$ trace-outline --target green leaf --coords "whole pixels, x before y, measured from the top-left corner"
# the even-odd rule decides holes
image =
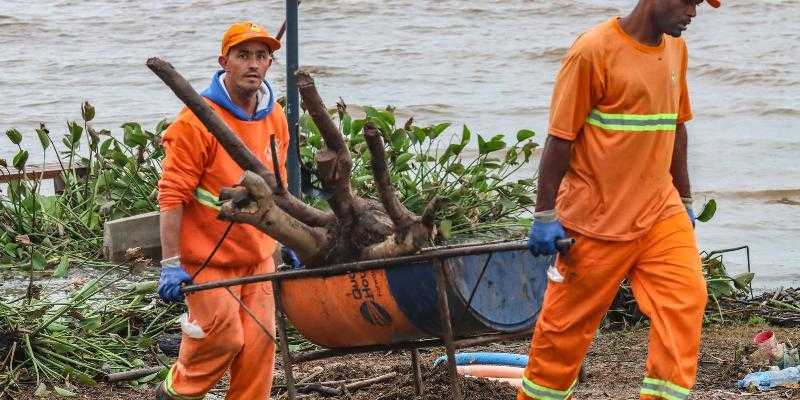
[[[440,123],[430,128],[428,135],[429,139],[435,139],[451,125],[450,123]]]
[[[465,166],[461,163],[453,163],[448,169],[448,171],[453,173],[457,175],[461,175],[464,174],[465,170]]]
[[[485,154],[484,152],[484,148],[486,144],[486,142],[482,136],[482,135],[479,134],[478,137],[478,146],[479,154]]]
[[[427,129],[425,129],[414,126],[411,131],[410,134],[410,138],[411,136],[413,142],[416,143],[422,143],[427,135]]]
[[[418,154],[415,156],[415,160],[420,163],[435,162],[436,158],[428,154]]]
[[[732,277],[733,283],[735,287],[741,290],[747,290],[750,284],[754,278],[755,274],[751,272],[745,272]]]
[[[353,135],[361,132],[363,128],[367,121],[366,119],[360,119],[352,121],[351,128],[351,135]]]
[[[83,131],[83,127],[74,121],[68,122],[69,137],[69,141],[70,145],[68,147],[74,150],[78,145],[82,136]]]
[[[528,142],[522,148],[524,156],[524,162],[527,163],[530,159],[533,153],[533,151],[537,146],[538,145],[534,142]]]
[[[36,132],[42,146],[43,150],[47,150],[49,148],[50,144],[50,139],[48,135],[48,130],[44,127],[43,123],[41,127],[42,128],[36,129]]]
[[[169,122],[165,119],[161,119],[163,120],[159,121],[154,129],[156,135],[160,135],[163,131],[167,129],[169,125]]]
[[[147,145],[147,136],[144,134],[140,125],[136,123],[126,123],[121,126],[124,128],[123,141],[127,146],[132,147],[136,147],[143,146]]]
[[[345,135],[351,135],[352,119],[349,115],[345,115],[343,119],[342,120],[342,130]]]
[[[497,136],[493,137],[490,141],[486,141],[478,134],[479,154],[484,155],[501,149],[505,147],[505,143],[502,139],[502,136]]]
[[[718,297],[724,297],[729,296],[733,293],[733,289],[729,281],[722,279],[724,280],[712,280],[708,282],[708,286],[709,294]]]
[[[463,125],[461,142],[459,143],[463,146],[464,146],[469,143],[471,137],[471,133],[469,129],[466,125]]]
[[[401,169],[402,170],[405,166],[406,168],[408,163],[414,156],[414,155],[410,153],[401,153],[396,159],[394,163],[394,167],[397,169]]]
[[[377,117],[381,119],[383,121],[390,126],[394,126],[396,122],[395,118],[393,114],[387,111],[381,111],[377,113]]]
[[[444,153],[439,159],[438,163],[441,164],[445,162],[450,158],[454,156],[458,156],[462,150],[464,146],[457,144],[450,144]]]
[[[31,260],[33,269],[37,271],[41,271],[46,269],[47,263],[45,258],[42,254],[35,250],[32,253]]]
[[[68,256],[62,255],[60,259],[59,264],[53,272],[52,276],[57,278],[61,278],[67,275],[70,265],[70,260]]]
[[[703,207],[702,212],[698,215],[696,219],[702,222],[706,222],[712,219],[716,212],[717,206],[715,199],[710,199]]]
[[[79,383],[86,386],[94,386],[98,383],[90,376],[82,372],[77,371],[73,368],[68,366],[64,370],[64,374],[72,378]]]
[[[521,142],[535,136],[535,132],[531,130],[525,129],[518,131],[516,136],[518,142]]]
[[[78,395],[77,394],[66,389],[60,387],[54,386],[54,390],[57,395],[61,397],[75,397]]]
[[[7,137],[16,145],[18,145],[22,142],[22,137],[21,133],[17,130],[13,128],[6,130],[6,133]]]
[[[452,237],[452,221],[448,219],[444,220],[442,220],[439,225],[439,230],[441,234],[444,239],[448,239]]]
[[[47,325],[46,329],[51,332],[62,332],[67,330],[69,326],[55,322],[53,322],[48,325]]]
[[[145,281],[131,284],[126,287],[125,290],[137,295],[144,294],[150,294],[155,292],[158,286],[158,280],[152,280],[150,281]]]
[[[28,159],[29,154],[27,150],[19,150],[15,156],[14,157],[12,161],[14,167],[19,170],[23,170]]]
[[[384,120],[380,117],[379,116],[375,117],[368,117],[368,121],[372,123],[374,125],[384,134],[388,134],[392,132],[392,129],[390,125]]]
[[[102,154],[106,158],[109,151],[111,146],[114,142],[114,138],[110,138],[103,141],[103,142],[100,146],[100,154]]]

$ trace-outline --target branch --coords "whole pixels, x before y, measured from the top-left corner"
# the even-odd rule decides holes
[[[272,191],[260,176],[250,171],[245,171],[241,181],[236,187],[223,189],[220,194],[221,206],[220,219],[250,224],[266,234],[294,250],[302,261],[308,265],[315,265],[327,251],[329,244],[328,233],[324,229],[311,227],[293,218],[275,205]]]
[[[262,177],[271,190],[275,191],[277,183],[274,175],[258,160],[197,92],[192,87],[169,63],[155,57],[147,60],[146,64],[175,94],[192,111],[238,165],[244,170],[252,171]],[[334,216],[304,204],[298,199],[288,193],[282,193],[275,196],[275,203],[289,214],[303,222],[313,226],[324,226],[334,221]]]
[[[353,194],[350,185],[353,164],[351,156],[344,138],[332,120],[316,88],[313,80],[307,72],[299,71],[297,75],[299,91],[307,111],[314,121],[325,142],[326,149],[319,152],[315,157],[318,167],[319,177],[325,191],[332,194],[328,202],[342,225],[349,225],[357,215],[363,213],[364,207],[363,200]]]
[[[372,245],[363,249],[361,253],[361,260],[388,258],[396,257],[415,253],[425,246],[430,236],[430,230],[419,222],[410,226],[408,230],[403,233],[397,233],[390,235],[383,241]]]
[[[297,84],[306,109],[314,121],[322,136],[327,147],[341,155],[346,153],[349,159],[349,152],[344,139],[339,130],[330,117],[320,96],[315,86],[313,78],[306,72],[302,71],[297,71]]]
[[[370,123],[364,126],[364,136],[371,154],[371,160],[372,172],[375,179],[375,183],[382,202],[386,210],[393,222],[397,227],[402,229],[416,222],[418,218],[405,207],[398,198],[390,181],[387,166],[384,144],[377,128]]]
[[[341,223],[346,224],[353,221],[353,206],[357,200],[353,195],[349,185],[350,169],[347,169],[347,165],[342,165],[337,153],[329,149],[325,149],[318,152],[315,156],[315,160],[317,164],[318,176],[325,192],[330,193],[328,202],[333,212]]]

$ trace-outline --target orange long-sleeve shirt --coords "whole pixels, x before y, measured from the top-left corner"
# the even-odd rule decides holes
[[[230,223],[217,219],[219,209],[217,201],[221,188],[233,186],[240,181],[243,171],[227,153],[214,137],[188,108],[184,108],[164,134],[162,142],[166,152],[162,176],[159,182],[159,202],[162,212],[183,206],[183,215],[180,232],[180,253],[182,262],[190,264],[203,264]],[[212,101],[206,100],[230,128],[268,169],[273,170],[270,142],[270,136],[275,135],[276,139],[281,177],[287,177],[285,166],[289,141],[288,127],[284,112],[278,103],[264,119],[253,121],[240,120]],[[230,267],[254,265],[272,256],[276,248],[276,241],[249,224],[235,224],[209,264],[221,267]]]

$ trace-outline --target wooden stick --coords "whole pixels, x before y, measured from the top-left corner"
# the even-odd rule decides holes
[[[381,201],[394,224],[398,227],[402,229],[414,223],[416,218],[402,203],[397,196],[389,178],[388,168],[384,146],[379,130],[373,124],[369,123],[363,127],[364,137],[371,155],[370,161],[372,169],[372,173],[375,179],[375,184],[380,196]]]
[[[275,192],[277,183],[274,174],[268,170],[228,127],[218,115],[181,75],[169,63],[154,57],[147,60],[146,64],[151,71],[156,74],[197,117],[242,169],[253,171],[264,179],[269,187]],[[275,203],[293,217],[312,226],[324,226],[335,221],[333,214],[324,212],[307,205],[287,192],[275,196]]]

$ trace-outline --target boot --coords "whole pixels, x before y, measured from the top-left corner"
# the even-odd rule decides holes
[[[162,382],[157,388],[155,394],[155,400],[174,400],[171,396],[167,394],[166,390],[164,388],[164,383]]]

